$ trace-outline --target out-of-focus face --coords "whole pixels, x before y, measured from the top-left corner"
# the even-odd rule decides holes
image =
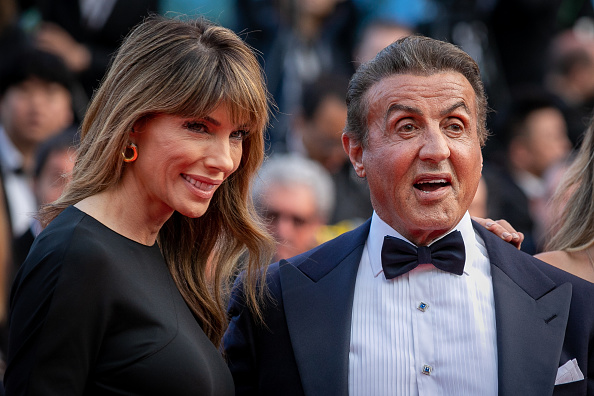
[[[375,26],[364,32],[363,38],[361,42],[357,47],[354,62],[359,65],[372,59],[383,49],[395,41],[403,37],[411,35],[413,31],[404,26],[395,26]]]
[[[457,225],[471,204],[481,175],[482,157],[477,130],[477,110],[474,91],[464,76],[455,72],[443,72],[428,76],[410,75],[394,75],[381,80],[370,88],[366,95],[369,106],[368,118],[369,136],[365,149],[344,134],[343,143],[359,176],[368,178],[372,203],[377,214],[393,228],[417,245],[425,245],[447,232]]]
[[[74,150],[66,149],[54,151],[49,154],[45,164],[39,175],[35,181],[35,191],[37,200],[40,205],[48,204],[58,199],[67,183],[71,180],[71,176],[75,160],[75,154]]]
[[[339,0],[303,0],[295,3],[297,10],[302,14],[319,18],[324,18],[331,14],[335,8]]]
[[[17,147],[36,145],[57,134],[71,124],[73,118],[70,92],[65,87],[58,83],[45,81],[38,78],[32,77],[15,86],[11,86],[0,99],[0,121],[11,139]]]
[[[529,171],[539,177],[543,175],[545,171],[568,155],[571,148],[571,144],[567,135],[567,128],[565,120],[562,114],[558,109],[552,108],[545,108],[540,110],[535,111],[527,117],[525,124],[527,129],[526,150],[529,157],[526,161]]]
[[[272,185],[268,187],[259,201],[270,232],[277,241],[275,259],[289,258],[313,248],[317,245],[317,235],[323,223],[316,212],[316,204],[314,196],[309,186],[299,184],[293,185]]]
[[[299,127],[301,131],[304,146],[307,152],[308,157],[318,162],[323,166],[331,173],[335,173],[339,171],[347,160],[342,146],[341,139],[342,132],[346,121],[347,113],[346,103],[333,96],[330,96],[322,100],[312,120],[308,121],[302,121]]]
[[[176,210],[185,216],[193,218],[202,216],[206,211],[215,192],[226,179],[238,168],[242,155],[242,143],[246,133],[245,126],[232,123],[226,104],[222,104],[210,114],[202,118],[195,119],[162,114],[157,115],[137,124],[130,138],[138,146],[138,158],[133,162],[127,164],[124,173],[124,188],[133,197],[138,196],[138,205],[143,212],[150,213],[154,216],[169,215]]]

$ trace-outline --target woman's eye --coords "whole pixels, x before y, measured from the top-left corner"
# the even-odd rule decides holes
[[[233,132],[232,132],[230,136],[231,138],[236,139],[243,140],[249,133],[249,131],[245,130],[238,130]]]
[[[198,122],[187,122],[184,124],[185,128],[186,128],[194,132],[200,132],[198,133],[208,132],[208,131],[205,124]]]

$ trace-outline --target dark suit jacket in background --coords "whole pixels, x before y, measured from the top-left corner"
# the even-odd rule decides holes
[[[530,208],[529,199],[521,188],[514,180],[509,169],[492,164],[486,163],[482,174],[488,190],[487,203],[487,217],[494,219],[506,219],[518,231],[524,233],[525,238],[522,244],[521,250],[532,255],[541,252],[542,248],[540,238],[537,232],[536,224],[530,212]]]
[[[364,225],[308,252],[288,260],[283,260],[268,267],[267,282],[274,302],[264,307],[265,326],[256,323],[242,303],[241,286],[236,287],[230,306],[231,323],[224,338],[224,345],[238,395],[348,395],[348,380],[351,321],[355,279],[370,225],[368,220]],[[499,395],[541,396],[546,395],[594,395],[594,285],[540,261],[522,252],[475,224],[476,229],[485,242],[491,264],[497,332]],[[586,379],[565,385],[554,386],[557,368],[575,357]]]

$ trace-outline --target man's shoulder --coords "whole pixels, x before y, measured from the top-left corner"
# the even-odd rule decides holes
[[[580,298],[586,295],[594,299],[594,284],[553,266],[531,255],[517,249],[512,245],[502,240],[483,228],[479,225],[474,228],[484,240],[491,263],[500,269],[510,278],[525,290],[530,290],[534,296],[546,294],[549,291],[565,283],[571,283],[574,290],[574,294],[579,294]]]
[[[308,251],[296,256],[287,259],[283,259],[270,265],[268,269],[268,276],[277,278],[281,268],[288,265],[297,268],[311,278],[316,280],[322,277],[333,268],[358,249],[362,249],[366,241],[369,231],[371,221],[370,219],[358,227],[342,234]]]

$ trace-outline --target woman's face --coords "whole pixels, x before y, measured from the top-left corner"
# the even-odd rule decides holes
[[[242,143],[246,133],[245,127],[231,122],[227,106],[222,104],[206,117],[196,119],[160,114],[136,125],[129,138],[138,146],[138,158],[127,166],[125,181],[134,184],[134,193],[144,197],[142,205],[146,205],[147,212],[155,215],[175,211],[192,218],[200,217],[205,213],[213,195],[227,177],[238,168],[242,155]]]

